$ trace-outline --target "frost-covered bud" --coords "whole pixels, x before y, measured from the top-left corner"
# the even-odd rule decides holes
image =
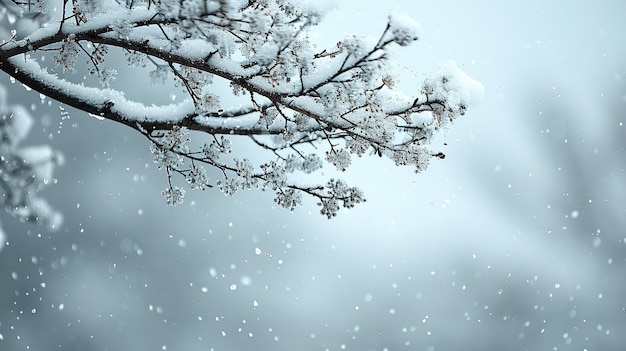
[[[271,28],[271,21],[269,17],[264,15],[259,12],[251,12],[246,14],[249,22],[250,28],[254,30],[257,34],[266,34]]]
[[[349,189],[348,194],[347,196],[343,198],[343,207],[347,208],[351,208],[355,206],[357,204],[365,201],[365,199],[361,190],[355,187]]]
[[[220,109],[220,101],[219,96],[212,93],[208,92],[199,99],[196,104],[196,111],[201,114],[205,113],[209,113]]]
[[[439,101],[439,103],[433,112],[436,117],[440,127],[444,128],[457,117],[464,114],[467,108],[473,106],[480,104],[484,96],[484,86],[470,77],[457,67],[455,62],[451,61],[441,65],[439,71],[434,75],[423,83],[422,92],[427,96],[430,101]]]
[[[337,198],[341,198],[345,196],[349,189],[347,185],[344,180],[338,179],[330,179],[327,184],[327,186],[329,193],[333,195],[333,197]]]
[[[264,125],[269,128],[274,122],[278,115],[279,114],[277,109],[273,107],[269,107],[271,108],[266,109],[260,119],[260,122]]]
[[[421,152],[420,152],[415,156],[414,161],[416,168],[415,172],[418,173],[422,172],[422,171],[426,170],[430,163],[431,156],[428,151],[425,149]]]
[[[386,74],[381,77],[381,80],[383,84],[384,85],[390,89],[392,89],[396,86],[397,82],[396,76],[395,78],[394,76],[387,74]]]
[[[340,49],[345,49],[348,54],[358,56],[362,55],[366,50],[366,46],[362,38],[354,36],[349,36],[343,40],[340,44]]]
[[[331,219],[331,218],[336,216],[340,208],[336,199],[332,198],[324,198],[317,204],[322,207],[320,211],[321,214],[327,216],[327,218]]]
[[[322,162],[319,156],[315,154],[308,154],[302,159],[300,167],[301,170],[306,173],[309,174],[317,170],[322,168],[323,166]]]
[[[418,173],[423,171],[429,166],[430,162],[431,155],[428,149],[425,147],[417,145],[412,145],[398,150],[394,150],[392,154],[392,158],[396,165],[415,165],[416,169],[415,172]]]
[[[157,164],[158,168],[176,168],[184,162],[184,158],[181,156],[169,150],[166,150],[155,144],[150,145],[150,149],[154,156],[153,162]]]
[[[220,141],[214,140],[210,144],[206,144],[202,147],[202,151],[204,155],[207,159],[215,161],[219,158],[221,154],[230,153],[232,150],[232,145],[231,141],[223,136],[222,135]]]
[[[192,190],[198,189],[203,191],[207,186],[208,182],[208,178],[205,170],[202,166],[192,165],[187,173],[186,178],[187,182],[189,183]]]
[[[345,171],[351,163],[351,158],[349,153],[344,149],[338,151],[332,150],[326,152],[326,160],[336,166],[337,169],[341,171]]]
[[[280,135],[282,139],[285,143],[290,143],[288,142],[294,141],[299,133],[295,132],[295,131],[288,128],[286,128]]]
[[[256,53],[253,57],[250,58],[250,63],[259,65],[260,66],[268,66],[273,63],[277,60],[280,49],[277,43],[272,41],[265,41],[261,47],[257,48]]]
[[[278,188],[276,192],[276,197],[274,200],[277,204],[292,211],[298,206],[302,206],[302,196],[301,192],[293,189],[289,189],[283,190]]]
[[[366,140],[362,138],[356,137],[352,139],[348,139],[346,143],[346,147],[350,150],[350,152],[355,154],[359,156],[361,156],[369,149],[370,145],[370,143]]]
[[[235,166],[237,174],[239,178],[238,182],[239,184],[239,188],[243,190],[247,190],[258,186],[258,178],[254,174],[254,168],[251,162],[247,159],[240,160],[234,159]]]
[[[215,140],[209,144],[204,144],[202,148],[202,151],[205,157],[210,160],[217,160],[219,157],[221,153],[221,149]]]
[[[185,89],[191,90],[192,93],[198,96],[202,95],[202,91],[204,88],[212,83],[212,74],[191,67],[183,66],[180,70],[180,79],[184,80],[184,84]]]
[[[260,167],[263,172],[263,176],[265,181],[265,186],[269,186],[274,190],[282,187],[286,185],[286,169],[278,165],[273,161],[270,162],[262,165]]]
[[[284,161],[284,166],[285,172],[291,173],[295,171],[296,169],[300,169],[301,165],[301,158],[293,154],[289,154],[285,160]]]
[[[109,88],[111,83],[111,82],[115,80],[117,75],[117,70],[114,69],[109,67],[101,68],[98,72],[98,76],[100,80],[100,83],[103,88]]]
[[[218,189],[225,195],[230,196],[234,195],[239,189],[239,184],[237,180],[232,178],[230,179],[218,180],[216,184],[217,184]]]
[[[398,13],[392,13],[389,17],[389,28],[391,32],[392,40],[401,46],[407,46],[412,42],[418,39],[418,35],[421,31],[420,25],[407,15]]]
[[[63,67],[63,72],[71,71],[75,71],[75,66],[80,50],[78,45],[75,40],[75,34],[71,34],[65,39],[64,39],[60,48],[58,54],[53,57],[53,61],[59,65]]]
[[[176,152],[185,154],[189,152],[189,149],[187,145],[190,141],[189,134],[189,129],[186,127],[173,126],[172,130],[166,132],[166,133],[161,140],[162,146],[166,149]]]
[[[253,171],[254,169],[252,163],[247,159],[240,160],[238,159],[234,159],[235,166],[237,174],[241,177],[249,177],[253,175]]]
[[[308,116],[301,113],[295,113],[294,116],[294,122],[296,125],[296,129],[299,131],[306,131],[313,128],[318,123],[313,119]]]
[[[182,188],[177,186],[173,186],[175,187],[169,187],[161,193],[166,198],[167,204],[171,206],[175,206],[182,203],[184,198],[185,193],[185,189]]]
[[[236,96],[244,95],[246,91],[239,85],[233,82],[230,82],[230,86],[232,90],[233,95]]]
[[[148,60],[148,56],[145,54],[135,51],[126,51],[125,53],[125,57],[130,68],[131,67],[146,67],[147,63],[149,62]]]
[[[231,153],[232,151],[232,142],[228,139],[223,136],[221,136],[220,143],[220,149],[222,153]]]

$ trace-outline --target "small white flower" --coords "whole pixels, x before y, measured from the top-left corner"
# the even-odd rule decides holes
[[[341,171],[345,171],[351,163],[351,158],[349,153],[344,149],[338,150],[340,151],[331,150],[326,153],[326,160],[336,166],[337,169]]]
[[[182,203],[184,198],[185,193],[185,189],[182,188],[177,186],[173,186],[175,187],[169,187],[165,190],[161,194],[166,197],[167,205],[174,206],[175,206]]]

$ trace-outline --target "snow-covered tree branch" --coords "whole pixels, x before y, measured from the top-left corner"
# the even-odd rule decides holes
[[[286,0],[245,1],[241,0],[104,0],[14,0],[0,5],[5,20],[0,45],[0,69],[29,87],[49,97],[98,117],[115,121],[135,129],[149,140],[155,161],[166,173],[167,185],[163,193],[170,205],[180,204],[185,194],[184,183],[191,189],[217,188],[227,195],[250,188],[274,190],[276,203],[292,210],[302,204],[302,194],[316,198],[324,216],[333,217],[342,206],[348,208],[364,200],[362,192],[341,180],[331,179],[320,185],[301,185],[291,178],[293,172],[313,173],[327,162],[342,171],[350,167],[351,157],[372,153],[389,157],[398,165],[412,165],[417,172],[424,170],[432,157],[443,158],[443,153],[427,148],[432,134],[446,127],[482,97],[482,86],[459,70],[453,63],[444,64],[438,74],[418,84],[414,95],[406,95],[394,89],[395,79],[390,68],[388,50],[393,45],[405,46],[417,40],[418,25],[402,14],[392,14],[378,38],[372,41],[354,36],[341,37],[332,48],[318,49],[309,38],[310,30],[322,20],[323,11]],[[155,85],[174,81],[189,97],[180,103],[156,106],[128,100],[114,85],[117,70],[110,65],[106,55],[113,51],[126,54],[128,65],[151,68],[148,74]],[[259,164],[229,156],[232,144],[247,135],[260,149],[267,151],[267,160]],[[70,81],[64,73],[76,70],[80,61],[86,62],[88,72],[99,79],[100,87]],[[10,27],[17,19],[31,23],[31,31],[22,34]],[[218,169],[221,179],[211,180],[204,167]],[[217,79],[229,82],[229,92],[214,88]],[[231,108],[232,98],[246,103]]]

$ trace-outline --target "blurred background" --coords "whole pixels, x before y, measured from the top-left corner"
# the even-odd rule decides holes
[[[64,153],[66,164],[55,172],[57,181],[42,193],[65,216],[64,226],[56,233],[0,215],[7,242],[0,252],[0,350],[369,350],[623,350],[626,345],[626,49],[626,2],[620,1],[478,1],[340,0],[313,37],[322,45],[332,45],[347,33],[377,36],[384,28],[389,11],[405,11],[422,24],[424,34],[415,45],[394,51],[405,92],[412,90],[424,75],[436,71],[439,63],[452,60],[486,87],[485,102],[468,113],[432,145],[448,155],[444,161],[434,160],[427,171],[419,175],[377,157],[359,158],[343,178],[364,190],[368,201],[327,221],[312,201],[293,213],[273,206],[271,194],[252,190],[227,197],[215,190],[188,192],[183,206],[167,207],[160,193],[166,186],[165,174],[155,169],[147,140],[127,128],[66,108],[70,115],[61,114],[60,106],[0,76],[10,103],[30,107],[36,122],[27,143],[48,144]],[[162,102],[183,93],[144,88],[150,82],[144,71],[121,69],[116,82],[133,99]],[[240,157],[257,151],[243,146]]]

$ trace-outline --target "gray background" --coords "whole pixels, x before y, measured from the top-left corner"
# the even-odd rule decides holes
[[[626,173],[626,92],[625,1],[550,1],[505,2],[491,1],[341,1],[316,33],[314,40],[331,45],[347,32],[376,36],[384,27],[389,10],[406,11],[421,23],[425,32],[414,46],[394,51],[407,92],[424,73],[435,72],[438,63],[451,59],[486,87],[485,102],[462,118],[432,146],[447,153],[447,159],[433,162],[429,170],[419,175],[377,157],[360,158],[343,177],[365,191],[368,201],[328,222],[311,201],[293,213],[273,206],[271,194],[253,191],[226,198],[217,191],[189,192],[184,205],[168,208],[160,194],[166,183],[165,174],[155,169],[146,139],[117,124],[98,121],[74,110],[62,120],[57,103],[50,104],[1,76],[12,103],[34,104],[36,122],[28,143],[48,143],[65,153],[66,164],[56,172],[58,181],[42,193],[66,217],[63,229],[53,233],[0,214],[8,242],[0,253],[0,350],[601,350],[622,350],[626,344]],[[143,71],[122,69],[116,85],[127,90],[127,96],[145,101],[167,102],[172,92],[150,87]],[[242,146],[236,153],[256,157],[256,150]]]

